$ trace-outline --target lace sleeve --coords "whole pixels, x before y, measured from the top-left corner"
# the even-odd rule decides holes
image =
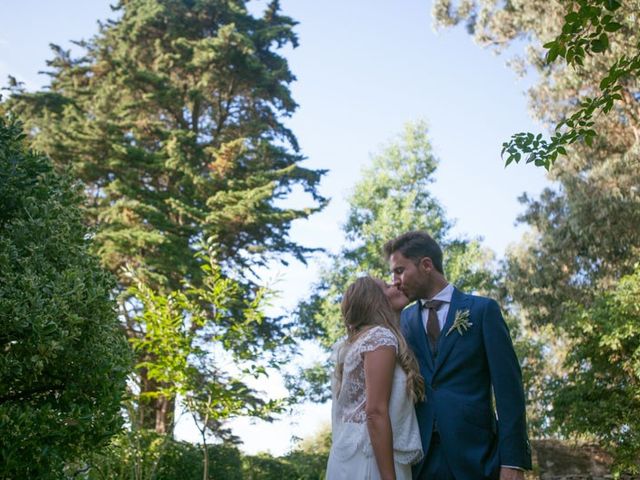
[[[374,351],[382,347],[393,347],[397,355],[398,349],[398,340],[390,329],[383,327],[375,327],[366,332],[358,346],[358,353],[362,355],[367,352]]]

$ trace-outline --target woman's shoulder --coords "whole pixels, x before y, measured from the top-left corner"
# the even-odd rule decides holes
[[[398,349],[398,339],[392,330],[385,326],[378,325],[370,328],[363,332],[356,342],[359,346],[358,350],[361,352],[371,351],[380,347],[389,346]]]

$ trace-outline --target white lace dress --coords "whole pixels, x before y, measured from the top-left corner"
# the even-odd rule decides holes
[[[377,326],[366,331],[351,344],[342,339],[334,345],[332,358],[336,364],[332,382],[332,444],[327,467],[327,480],[376,480],[380,478],[367,427],[365,410],[366,400],[364,365],[364,354],[381,348],[394,348],[397,354],[398,348],[397,337],[386,327]],[[411,480],[411,465],[422,458],[422,446],[414,406],[406,391],[406,374],[396,361],[389,407],[389,413],[392,427],[395,467],[397,480]],[[338,382],[337,367],[341,362],[343,366],[342,380]]]

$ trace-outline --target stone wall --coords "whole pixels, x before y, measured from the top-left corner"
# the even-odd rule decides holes
[[[527,480],[610,480],[614,478],[610,473],[611,457],[596,446],[591,445],[577,444],[555,440],[532,440],[532,447],[534,471],[527,475]],[[640,480],[640,476],[623,476],[618,480]]]

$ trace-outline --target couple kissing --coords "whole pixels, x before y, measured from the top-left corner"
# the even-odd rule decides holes
[[[386,243],[383,250],[393,277],[392,284],[367,276],[359,278],[347,288],[340,307],[347,335],[333,346],[332,357],[335,367],[332,377],[332,444],[327,467],[326,480],[403,480],[416,479],[439,480],[523,480],[525,470],[531,469],[531,452],[527,434],[524,396],[520,366],[506,325],[497,302],[489,298],[463,293],[445,279],[442,248],[426,232],[416,231],[406,233]]]

